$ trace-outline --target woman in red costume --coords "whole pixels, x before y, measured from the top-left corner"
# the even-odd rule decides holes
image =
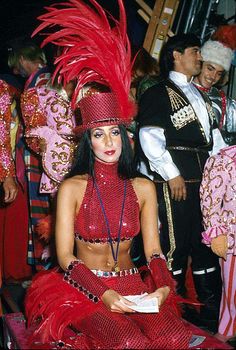
[[[26,297],[26,314],[28,321],[29,331],[33,328],[32,347],[41,348],[59,347],[77,349],[152,349],[163,348],[180,349],[187,348],[192,334],[177,316],[172,305],[174,297],[174,284],[161,251],[156,218],[156,192],[152,182],[144,178],[137,177],[133,164],[133,154],[126,128],[131,122],[136,111],[134,103],[129,99],[130,79],[130,48],[126,33],[126,21],[123,3],[119,0],[120,20],[114,20],[111,28],[105,12],[94,0],[90,1],[91,7],[78,0],[72,0],[66,4],[67,10],[52,6],[48,14],[41,16],[43,23],[40,28],[60,23],[62,29],[46,39],[64,47],[64,51],[57,61],[60,76],[66,84],[76,74],[78,81],[72,100],[75,106],[78,103],[78,95],[84,85],[95,82],[107,87],[100,89],[89,89],[79,101],[82,123],[75,129],[82,135],[71,176],[63,182],[59,189],[57,201],[56,228],[56,249],[60,269],[41,272],[34,279]],[[130,254],[132,240],[139,232],[141,228],[147,265],[146,274],[144,280],[132,261]],[[160,309],[158,313],[140,313],[132,310],[134,304],[124,297],[130,295],[139,295],[147,292],[146,298],[157,298]]]

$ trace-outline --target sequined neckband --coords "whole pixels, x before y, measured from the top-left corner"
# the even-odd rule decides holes
[[[95,178],[97,182],[102,181],[103,183],[104,179],[108,179],[112,180],[112,177],[118,177],[118,162],[112,163],[106,163],[96,160],[95,159],[94,168],[94,178]]]

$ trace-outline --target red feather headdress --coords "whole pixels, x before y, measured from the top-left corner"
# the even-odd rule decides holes
[[[101,93],[101,95],[107,95],[105,105],[110,98],[110,102],[107,105],[107,112],[103,115],[97,116],[98,121],[103,120],[109,116],[126,124],[130,122],[135,114],[136,110],[134,102],[129,99],[129,94],[131,79],[131,51],[129,42],[126,31],[126,16],[124,6],[122,0],[118,0],[119,10],[119,21],[106,12],[95,0],[90,0],[89,6],[80,0],[70,0],[66,3],[56,4],[46,8],[47,12],[38,18],[42,22],[32,35],[34,35],[48,28],[52,28],[58,30],[48,35],[43,41],[42,46],[51,43],[63,48],[62,54],[55,60],[56,67],[53,78],[59,75],[59,80],[65,84],[72,80],[76,79],[77,83],[72,98],[72,106],[77,107],[79,93],[85,85],[96,82],[111,88],[112,94],[106,93]],[[99,105],[96,107],[96,95],[81,99],[79,106],[82,111],[83,126],[84,128],[88,121],[94,121],[94,115],[90,117],[89,112],[94,108],[99,112]],[[115,99],[115,107],[109,112],[112,100]],[[100,103],[102,106],[102,96],[100,96]],[[83,109],[88,115],[83,115]],[[81,107],[85,104],[85,109]],[[87,120],[85,124],[84,116]]]

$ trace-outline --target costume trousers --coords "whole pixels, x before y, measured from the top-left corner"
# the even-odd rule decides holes
[[[223,284],[222,291],[222,296],[220,308],[219,327],[219,333],[225,336],[232,336],[236,335],[236,303],[235,305],[236,297],[236,256],[228,253],[226,262],[224,259],[220,258],[221,271]]]
[[[29,219],[28,214],[28,200],[26,184],[25,185],[24,191],[21,186],[18,186],[18,193],[16,199],[11,203],[0,207],[0,255],[1,259],[0,263],[4,280],[8,281],[30,279],[32,275],[32,268],[27,262],[28,231],[28,223]]]
[[[202,219],[200,205],[199,190],[200,182],[196,182],[192,183],[186,183],[187,191],[187,200],[176,201],[171,198],[170,190],[167,183],[156,183],[159,209],[159,219],[161,224],[160,233],[161,244],[163,252],[167,258],[168,268],[174,271],[182,270],[186,271],[188,262],[188,257],[191,256],[192,264],[192,270],[200,270],[210,268],[219,265],[217,256],[206,246],[201,241],[202,239],[201,234],[203,230],[202,223]]]
[[[188,348],[189,342],[192,334],[185,326],[183,322],[176,314],[172,305],[168,303],[168,298],[160,308],[160,312],[151,314],[141,313],[128,313],[122,314],[111,312],[102,302],[94,303],[86,297],[77,289],[63,280],[63,274],[53,271],[52,272],[46,271],[37,275],[27,293],[26,301],[25,305],[26,313],[30,325],[32,320],[41,320],[36,331],[36,338],[32,339],[39,341],[40,337],[44,342],[53,338],[54,341],[67,341],[62,335],[54,331],[61,330],[65,322],[84,335],[86,345],[82,348],[101,349],[183,349]],[[139,273],[130,275],[117,277],[98,277],[111,289],[115,290],[122,296],[140,294],[144,292],[152,292],[151,287],[144,283]],[[72,348],[77,348],[75,338]],[[51,335],[48,339],[44,339],[47,334]],[[32,325],[35,331],[35,326],[33,321]],[[58,296],[58,290],[62,291]]]
[[[35,156],[27,149],[25,149],[24,154],[24,158],[26,166],[26,172],[28,183],[29,210],[29,231],[28,254],[28,264],[32,265],[38,270],[42,270],[41,261],[41,257],[44,247],[43,243],[39,240],[35,231],[35,226],[41,218],[45,218],[49,214],[50,196],[39,193],[40,183],[42,172],[39,159]]]
[[[107,349],[155,349],[159,348],[164,349],[181,349],[185,346],[188,346],[189,336],[178,318],[174,316],[168,307],[163,306],[161,312],[153,314],[129,313],[123,314],[113,313],[107,309],[105,305],[101,304],[98,310],[92,315],[86,319],[85,318],[79,326],[79,330],[93,338],[97,346],[105,347]],[[182,338],[181,340],[180,334],[182,334]]]
[[[188,347],[189,339],[191,334],[186,330],[184,325],[180,319],[174,313],[170,306],[164,304],[160,309],[159,313],[150,314],[138,313],[120,314],[112,312],[107,309],[105,305],[101,303],[98,310],[80,323],[78,329],[84,333],[89,335],[95,339],[97,345],[100,343],[102,347],[109,349],[150,349],[163,348],[161,349],[171,348],[178,349]],[[135,294],[140,294],[147,290],[147,286],[142,281],[139,274],[118,278],[103,278],[104,283],[122,295]]]

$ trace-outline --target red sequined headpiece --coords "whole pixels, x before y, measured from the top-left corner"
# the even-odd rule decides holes
[[[130,45],[126,31],[126,16],[124,6],[122,0],[117,0],[120,12],[119,20],[115,19],[108,13],[94,0],[89,0],[89,6],[80,0],[69,0],[68,3],[55,4],[47,8],[47,13],[39,17],[42,22],[38,28],[34,31],[33,35],[47,28],[55,27],[56,32],[47,35],[42,44],[43,46],[50,42],[62,48],[62,54],[55,61],[56,68],[52,79],[59,75],[59,83],[61,80],[65,84],[72,80],[76,79],[76,86],[72,98],[72,108],[80,107],[81,111],[83,124],[78,129],[83,130],[89,128],[96,123],[114,124],[114,120],[119,124],[129,124],[136,113],[136,105],[129,97],[131,78],[131,54]],[[95,82],[107,86],[111,92],[109,93],[99,93],[83,98],[78,102],[78,97],[81,90],[84,86]]]

